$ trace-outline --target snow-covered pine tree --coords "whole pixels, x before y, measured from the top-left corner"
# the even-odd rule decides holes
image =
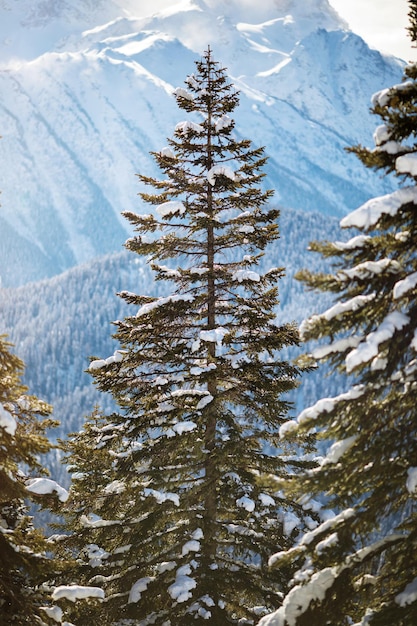
[[[334,272],[327,275],[302,271],[299,276],[309,287],[336,294],[338,301],[328,310],[307,320],[301,330],[305,340],[328,339],[313,352],[314,357],[346,373],[347,392],[333,398],[323,398],[283,428],[282,435],[304,435],[313,428],[331,445],[318,470],[300,475],[292,486],[293,494],[325,494],[337,515],[301,540],[296,548],[273,558],[275,565],[298,562],[300,570],[280,610],[261,621],[262,626],[301,626],[307,624],[373,626],[411,626],[417,623],[417,186],[417,64],[405,67],[404,82],[373,95],[373,112],[383,120],[374,133],[375,149],[366,149],[360,146],[352,149],[367,167],[396,174],[401,181],[400,188],[388,195],[372,199],[342,220],[342,227],[353,229],[354,236],[346,243],[314,243],[311,248],[334,261]],[[414,42],[417,34],[417,2],[410,2]]]
[[[40,456],[52,449],[45,430],[55,424],[48,416],[51,411],[51,407],[34,396],[27,395],[27,389],[22,385],[23,362],[11,352],[11,345],[0,335],[0,626],[18,626],[40,624],[56,624],[60,613],[58,608],[53,605],[45,583],[53,579],[59,568],[58,563],[51,558],[52,549],[41,530],[35,529],[28,513],[29,503],[43,504],[46,508],[54,508],[54,493],[63,501],[67,493],[53,481],[47,478],[45,468],[41,465]]]
[[[68,442],[69,462],[77,479],[73,482],[69,522],[80,556],[79,574],[83,584],[103,584],[107,599],[95,623],[181,625],[211,622],[218,625],[257,622],[261,614],[277,607],[289,576],[288,569],[268,571],[267,556],[279,546],[284,550],[314,514],[283,498],[275,486],[263,484],[263,475],[281,477],[303,461],[277,456],[278,431],[291,408],[284,395],[297,386],[299,370],[280,357],[280,350],[298,343],[298,329],[292,324],[276,325],[277,282],[284,269],[272,268],[263,275],[256,271],[265,246],[278,237],[278,211],[267,206],[272,193],[261,188],[265,159],[262,148],[252,148],[249,140],[236,140],[231,115],[239,97],[208,49],[185,85],[174,92],[178,105],[189,117],[177,125],[168,146],[153,154],[163,175],[161,179],[140,176],[141,182],[155,191],[140,196],[156,210],[150,215],[125,214],[138,233],[126,243],[129,250],[148,257],[157,279],[173,286],[164,297],[141,296],[125,292],[120,295],[135,307],[135,314],[116,323],[120,348],[108,359],[93,359],[89,368],[100,390],[111,393],[123,411],[91,425]],[[99,479],[93,477],[94,465],[103,469]],[[91,493],[92,480],[97,481],[96,494]]]

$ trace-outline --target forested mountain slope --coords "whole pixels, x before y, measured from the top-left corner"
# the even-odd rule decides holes
[[[53,404],[54,416],[62,423],[55,435],[64,436],[67,432],[79,430],[86,413],[90,412],[96,403],[109,408],[109,401],[104,394],[99,394],[92,385],[91,378],[85,371],[89,363],[89,356],[108,357],[117,347],[111,336],[113,329],[110,323],[133,311],[115,294],[124,289],[147,295],[161,295],[161,284],[153,281],[153,271],[130,253],[122,251],[72,269],[56,277],[13,289],[3,288],[0,292],[0,326],[15,345],[14,351],[26,362],[25,382],[33,393]],[[309,314],[322,309],[325,304],[313,292],[308,292],[292,276],[303,267],[323,269],[323,261],[307,250],[310,241],[323,238],[340,239],[345,235],[340,232],[337,219],[326,217],[318,213],[282,210],[280,222],[280,239],[265,253],[261,269],[268,269],[276,265],[286,267],[286,276],[279,281],[280,304],[277,314],[281,321],[301,320]],[[335,380],[325,379],[321,373],[307,375],[294,400],[299,408],[323,394],[333,392],[339,383]]]

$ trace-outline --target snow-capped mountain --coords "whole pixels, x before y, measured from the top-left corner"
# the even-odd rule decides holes
[[[276,189],[275,201],[283,206],[341,216],[369,197],[388,191],[394,183],[377,178],[343,149],[358,142],[370,144],[376,120],[368,112],[371,94],[402,79],[402,62],[369,49],[361,38],[346,30],[346,25],[325,0],[264,0],[258,4],[249,0],[156,0],[148,2],[140,0],[0,0],[0,159],[2,163],[0,229],[0,277],[3,285],[16,285],[52,275],[122,246],[127,234],[127,225],[119,213],[124,210],[141,211],[136,173],[157,174],[149,151],[161,149],[181,118],[171,91],[194,71],[194,62],[210,44],[215,58],[227,68],[231,80],[241,92],[241,103],[236,116],[238,134],[264,146],[269,157],[267,185]]]

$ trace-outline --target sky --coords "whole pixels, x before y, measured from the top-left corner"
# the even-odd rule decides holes
[[[396,55],[408,62],[417,60],[417,49],[412,48],[411,41],[406,30],[409,24],[408,14],[409,10],[408,0],[329,0],[329,2],[348,23],[351,30],[362,37],[370,46],[382,51]]]

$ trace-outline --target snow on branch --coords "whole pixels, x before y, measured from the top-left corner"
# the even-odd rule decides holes
[[[135,316],[138,317],[149,313],[155,309],[169,303],[174,303],[182,301],[185,302],[192,302],[194,298],[191,294],[177,294],[166,297],[157,298],[155,301],[142,305]]]
[[[128,603],[138,603],[141,598],[141,594],[146,591],[149,584],[151,582],[155,579],[154,578],[148,577],[143,577],[135,582],[132,586],[129,594]]]
[[[397,261],[386,258],[384,258],[377,261],[366,261],[359,264],[350,269],[342,270],[336,276],[342,281],[352,280],[356,279],[361,280],[369,278],[373,275],[383,274],[383,272],[394,273],[398,273],[401,268],[400,264]]]
[[[204,342],[209,342],[216,343],[220,346],[222,343],[224,336],[228,334],[227,329],[223,327],[219,327],[211,330],[204,330],[200,331],[199,336],[200,340]]]
[[[156,211],[161,217],[165,217],[169,215],[179,214],[182,215],[185,213],[186,209],[182,201],[168,201],[156,207]]]
[[[167,501],[173,502],[175,506],[179,506],[179,495],[171,492],[164,492],[156,490],[149,488],[145,488],[143,493],[145,497],[151,496],[155,498],[155,499],[158,504],[162,504]]]
[[[312,602],[319,601],[323,601],[327,592],[334,584],[341,574],[348,569],[351,569],[362,562],[367,558],[382,551],[392,543],[395,543],[403,539],[403,535],[390,535],[348,556],[341,565],[331,567],[327,567],[313,574],[307,583],[298,585],[292,588],[285,598],[281,607],[273,613],[261,619],[258,626],[296,626],[298,618],[307,610]],[[411,590],[409,596],[415,592],[417,593],[417,586]]]
[[[306,334],[315,324],[321,320],[330,321],[334,318],[344,314],[353,312],[358,310],[375,298],[375,294],[372,294],[365,295],[358,295],[344,302],[338,302],[323,313],[319,315],[314,315],[301,323],[300,328],[300,335],[302,339],[306,339]]]
[[[5,410],[2,404],[0,402],[0,428],[4,428],[5,431],[12,436],[14,436],[17,426],[16,420],[14,418],[9,412]]]
[[[218,132],[226,128],[230,127],[233,122],[233,121],[227,114],[223,115],[217,120],[215,124],[215,128],[216,132]]]
[[[194,95],[185,89],[180,87],[177,87],[179,88],[174,89],[173,94],[176,97],[178,97],[186,99],[192,101],[194,100]]]
[[[369,229],[376,226],[376,225],[383,215],[395,216],[400,208],[404,205],[412,202],[417,204],[417,187],[413,186],[399,189],[390,194],[371,199],[354,211],[349,214],[341,220],[340,225],[343,228],[355,227],[361,229]]]
[[[348,391],[337,396],[328,398],[322,398],[313,405],[303,410],[295,420],[290,420],[286,422],[280,427],[279,434],[280,438],[284,438],[288,434],[295,431],[302,424],[310,420],[315,420],[323,413],[328,413],[334,410],[338,403],[345,401],[356,400],[364,394],[365,390],[365,385],[358,385],[353,387]]]
[[[389,88],[385,88],[373,94],[371,98],[371,102],[374,107],[378,105],[381,107],[385,107],[389,102],[392,96],[395,95],[395,92],[404,91],[410,90],[410,91],[414,90],[414,86],[415,84],[413,80],[408,80],[401,83],[397,84]]]
[[[414,272],[405,278],[399,281],[394,285],[393,294],[393,299],[395,300],[399,299],[415,288],[417,285],[417,272]]]
[[[250,270],[246,270],[242,269],[243,270],[238,270],[234,272],[231,278],[232,281],[236,281],[240,283],[241,283],[246,280],[249,280],[253,282],[259,282],[260,280],[260,275],[256,272]]]
[[[346,358],[346,370],[349,374],[357,367],[362,364],[366,363],[378,355],[380,344],[392,338],[396,331],[400,330],[410,322],[410,318],[406,315],[398,311],[394,311],[387,316],[376,330],[368,335],[365,340],[358,345],[358,347],[351,351]]]
[[[176,157],[172,150],[168,147],[164,147],[159,151],[159,155],[163,157],[172,158],[170,159],[175,159]]]
[[[362,248],[364,244],[368,241],[372,239],[370,235],[358,235],[345,242],[335,241],[334,245],[337,249],[342,251],[345,250],[352,250]]]
[[[236,174],[229,166],[221,165],[214,165],[207,173],[207,178],[210,184],[213,186],[215,185],[217,176],[224,176],[228,178],[233,181],[237,180]]]
[[[177,601],[179,603],[185,602],[192,597],[191,589],[195,589],[197,585],[196,580],[190,577],[191,571],[191,566],[187,564],[179,568],[176,573],[176,579],[174,583],[167,589],[172,599]]]
[[[407,476],[406,487],[408,491],[410,494],[414,494],[417,490],[417,468],[415,467],[409,467],[407,471]]]
[[[73,585],[69,585],[67,586],[63,585],[55,588],[54,592],[52,594],[52,599],[55,601],[62,599],[66,599],[72,602],[81,599],[86,599],[95,598],[100,600],[104,600],[104,590],[100,588],[96,587]]]
[[[186,134],[190,132],[194,132],[198,134],[201,134],[205,132],[204,128],[201,124],[195,123],[191,121],[185,121],[178,123],[175,127],[175,131],[182,134]]]
[[[52,479],[44,478],[34,478],[29,481],[26,485],[26,489],[30,492],[39,495],[43,495],[52,494],[56,493],[58,497],[61,502],[66,502],[69,496],[68,491],[62,487]]]
[[[400,156],[396,159],[395,166],[397,172],[403,174],[410,174],[415,177],[417,174],[417,153],[411,153]]]
[[[122,361],[126,351],[116,350],[113,355],[105,359],[97,359],[92,361],[89,366],[89,371],[97,370],[102,368],[113,363]]]
[[[417,576],[414,580],[405,587],[404,591],[399,594],[395,597],[395,602],[402,607],[404,607],[417,601]]]

